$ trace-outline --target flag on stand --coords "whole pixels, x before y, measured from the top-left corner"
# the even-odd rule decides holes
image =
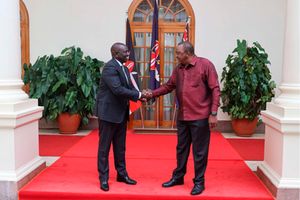
[[[139,91],[138,82],[138,74],[135,70],[135,57],[133,45],[132,40],[131,30],[130,25],[128,18],[127,17],[126,28],[126,45],[130,51],[129,60],[125,63],[124,64],[128,69],[130,73],[130,78],[132,83],[135,88],[135,89]],[[133,102],[135,101],[130,101],[130,114],[137,110],[141,105],[141,101]]]
[[[152,31],[151,48],[150,67],[150,89],[153,90],[159,87],[160,85],[159,71],[160,69],[160,62],[159,47],[160,47],[158,39],[158,10],[157,1],[155,0],[153,0],[154,2],[153,20],[152,25]]]
[[[189,33],[190,23],[190,17],[188,17],[188,20],[187,18],[185,29],[183,34],[182,41],[185,41],[183,42],[188,41],[189,41],[190,37]]]

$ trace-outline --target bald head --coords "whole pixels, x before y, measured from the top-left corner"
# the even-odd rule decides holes
[[[128,48],[125,44],[118,42],[116,43],[114,43],[111,47],[111,53],[112,57],[116,59],[122,63],[126,62],[129,58],[129,53]]]

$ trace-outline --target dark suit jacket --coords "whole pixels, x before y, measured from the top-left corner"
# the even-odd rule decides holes
[[[96,115],[99,119],[110,122],[117,123],[121,123],[124,119],[124,117],[128,119],[129,111],[129,100],[137,101],[139,97],[139,92],[134,87],[131,82],[129,72],[125,66],[125,71],[128,77],[129,85],[127,82],[121,66],[119,64],[115,59],[112,59],[106,63],[103,69],[102,74],[100,81],[100,86],[99,91],[97,95],[96,110]]]

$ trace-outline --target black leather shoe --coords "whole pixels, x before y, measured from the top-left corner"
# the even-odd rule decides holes
[[[130,176],[121,176],[117,175],[117,181],[119,182],[123,182],[130,185],[136,185],[137,183],[138,182],[132,179],[128,177]]]
[[[171,187],[177,185],[183,185],[184,183],[184,179],[182,178],[177,179],[173,178],[171,180],[162,184],[162,187]]]
[[[100,181],[100,188],[104,191],[108,191],[109,190],[109,186],[107,181]]]
[[[204,185],[200,184],[195,184],[191,192],[191,195],[197,195],[202,193],[205,189]]]

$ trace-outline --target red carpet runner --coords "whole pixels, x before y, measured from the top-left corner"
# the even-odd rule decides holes
[[[155,199],[166,200],[173,199],[186,200],[184,199],[227,200],[268,200],[273,198],[260,181],[246,165],[241,158],[224,138],[221,134],[213,133],[211,141],[208,167],[206,175],[206,190],[199,196],[192,196],[189,194],[193,184],[192,180],[193,176],[193,164],[192,157],[189,159],[187,172],[184,185],[171,188],[162,188],[161,183],[169,179],[176,164],[175,154],[176,146],[176,136],[172,135],[139,135],[129,132],[127,139],[127,168],[130,176],[138,181],[138,185],[133,186],[115,182],[116,173],[114,169],[112,154],[110,157],[110,192],[104,192],[99,189],[99,185],[96,160],[98,140],[97,130],[93,132],[81,140],[64,154],[58,161],[46,169],[20,191],[19,196],[19,200],[60,200],[64,199],[69,200],[94,200],[98,199],[113,200],[118,200],[133,199],[131,200]]]
[[[39,135],[39,155],[42,156],[59,156],[63,154],[66,151],[84,137],[82,136],[71,136],[53,135]]]
[[[265,160],[264,159],[264,139],[227,139],[227,140],[240,155],[244,160],[259,161]]]

